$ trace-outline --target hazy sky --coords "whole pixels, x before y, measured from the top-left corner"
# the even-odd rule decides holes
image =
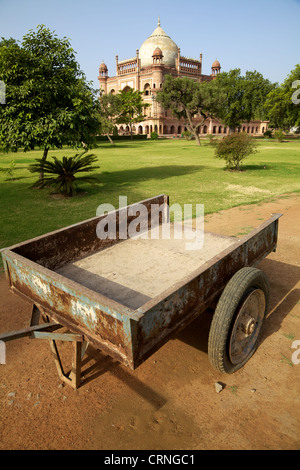
[[[88,80],[92,80],[97,87],[98,66],[103,61],[107,64],[110,76],[114,76],[116,72],[115,57],[117,53],[120,61],[136,56],[136,51],[155,29],[160,15],[162,27],[181,49],[182,56],[198,59],[203,52],[203,73],[211,74],[211,65],[216,58],[220,61],[223,71],[228,71],[233,68],[241,68],[243,74],[247,70],[257,70],[272,81],[281,83],[300,60],[300,0],[253,0],[249,1],[233,0],[213,0],[212,2],[199,0],[152,0],[148,1],[136,0],[6,0],[0,0],[0,36],[7,38],[11,37],[21,40],[24,34],[42,24],[56,32],[58,36],[70,38],[72,46],[77,53],[77,59]]]

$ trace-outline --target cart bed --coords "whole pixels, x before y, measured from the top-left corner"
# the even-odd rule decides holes
[[[151,239],[151,230],[147,233],[148,239],[132,238],[109,248],[68,264],[57,270],[59,274],[99,293],[132,309],[136,309],[168,289],[228,247],[235,243],[237,239],[211,233],[205,233],[203,249],[197,250],[186,250],[187,239]],[[177,224],[178,232],[182,228]]]
[[[1,251],[8,280],[12,291],[27,299],[53,320],[67,327],[74,333],[79,333],[92,345],[134,369],[156,350],[174,334],[189,323],[217,300],[230,278],[240,269],[246,266],[254,266],[276,248],[277,243],[279,214],[275,215],[240,240],[213,234],[205,233],[204,246],[200,251],[188,251],[184,248],[185,240],[147,240],[137,239],[119,240],[119,222],[127,207],[113,213],[117,223],[117,236],[115,240],[102,240],[97,237],[96,231],[97,225],[104,216],[91,219],[16,245]],[[147,225],[151,229],[151,208],[154,203],[162,207],[159,225],[163,222],[168,206],[168,196],[161,195],[141,202],[147,209]],[[135,218],[127,216],[127,226]]]

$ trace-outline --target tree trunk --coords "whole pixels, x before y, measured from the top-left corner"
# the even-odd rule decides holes
[[[112,145],[115,145],[109,134],[110,133],[106,133],[107,136],[109,140]]]
[[[195,136],[196,141],[198,146],[201,146],[201,143],[199,135],[197,131],[197,129],[196,129],[194,134]]]
[[[191,115],[188,109],[186,109],[186,114],[188,119],[189,125],[187,125],[190,131],[194,136],[198,146],[201,146],[201,143],[198,132],[197,131],[197,126],[196,128],[193,124]]]
[[[45,148],[43,153],[42,162],[42,166],[43,166],[47,158],[49,148]],[[43,168],[40,174],[39,178],[41,181],[44,177],[44,175]]]

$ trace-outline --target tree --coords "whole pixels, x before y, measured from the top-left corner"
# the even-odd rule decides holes
[[[166,109],[171,109],[174,116],[178,119],[184,118],[185,122],[185,125],[195,138],[198,145],[201,145],[198,131],[199,127],[203,125],[204,121],[210,117],[214,117],[215,109],[217,109],[218,96],[213,89],[208,87],[206,83],[200,83],[185,77],[177,77],[175,78],[170,75],[168,75],[163,85],[162,91],[158,92],[156,96],[157,101]],[[202,119],[196,121],[192,118],[196,115]]]
[[[119,96],[119,100],[118,104],[119,108],[117,117],[116,122],[119,124],[125,124],[129,126],[130,130],[131,140],[132,138],[132,128],[135,123],[143,122],[144,118],[144,108],[151,106],[143,101],[143,93],[137,90],[135,92],[132,88],[126,89],[121,90],[118,96]]]
[[[218,142],[215,148],[215,155],[217,158],[224,159],[228,168],[239,171],[242,160],[251,154],[256,153],[257,145],[253,138],[246,133],[242,132],[243,133],[236,133],[230,134]]]
[[[38,147],[43,150],[43,162],[47,157],[49,149],[54,147],[61,148],[64,144],[71,145],[80,145],[82,141],[88,146],[91,142],[94,134],[98,131],[99,123],[97,116],[97,108],[98,104],[93,90],[80,69],[68,38],[61,39],[43,25],[39,25],[36,32],[32,30],[24,36],[21,45],[13,39],[1,39],[0,44],[0,79],[6,84],[6,104],[0,106],[0,148],[5,151],[17,151],[20,147],[25,151]]]
[[[212,81],[209,85],[220,97],[216,111],[218,117],[225,125],[229,127],[231,132],[234,132],[236,127],[239,127],[244,120],[248,122],[254,119],[264,119],[264,104],[266,97],[275,86],[269,80],[264,78],[261,74],[255,71],[251,72],[247,71],[244,77],[239,69],[234,69],[227,72],[223,72],[217,75],[216,79]]]
[[[34,185],[34,187],[41,188],[52,186],[62,194],[71,197],[75,195],[77,190],[78,184],[80,182],[98,183],[99,181],[96,177],[88,176],[83,176],[79,177],[75,176],[77,173],[90,172],[100,167],[93,165],[97,161],[97,157],[92,154],[85,155],[85,151],[81,153],[77,154],[73,157],[64,157],[60,160],[53,156],[53,162],[49,161],[43,161],[43,159],[36,159],[37,163],[30,165],[29,169],[33,173],[37,172],[40,173],[42,169],[46,176],[41,180],[40,178]]]
[[[256,71],[246,71],[244,78],[243,76],[244,88],[244,93],[243,102],[246,111],[248,115],[248,120],[266,120],[267,118],[264,105],[265,105],[266,98],[268,95],[277,85],[276,83],[272,83],[269,79],[264,78],[262,74]]]
[[[114,143],[110,135],[114,131],[115,127],[115,122],[116,124],[118,114],[121,106],[120,95],[108,94],[104,94],[103,91],[100,95],[100,103],[99,116],[100,130],[102,134],[106,134],[110,142],[114,145]]]
[[[278,86],[268,94],[265,104],[265,110],[270,120],[270,126],[278,129],[282,129],[289,131],[291,127],[296,127],[300,126],[300,65],[298,64],[291,72],[280,86]]]

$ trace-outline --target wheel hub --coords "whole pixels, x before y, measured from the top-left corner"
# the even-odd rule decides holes
[[[242,323],[241,326],[241,328],[245,334],[246,335],[248,336],[252,334],[254,330],[256,325],[256,321],[255,318],[249,318],[247,323],[245,324]]]
[[[238,364],[244,361],[248,357],[255,346],[262,324],[264,317],[266,304],[264,292],[260,289],[253,289],[248,295],[243,302],[236,316],[232,329],[229,342],[229,355],[230,359],[233,364]]]

